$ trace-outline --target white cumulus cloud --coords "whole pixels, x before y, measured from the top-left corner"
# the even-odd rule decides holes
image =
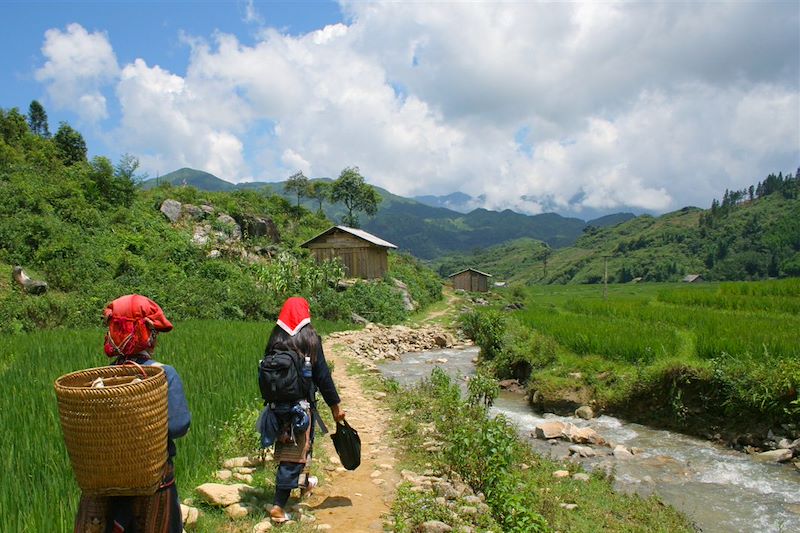
[[[41,50],[46,60],[45,64],[35,72],[36,79],[46,84],[49,97],[58,108],[67,109],[75,112],[83,119],[90,122],[101,120],[108,116],[105,96],[101,92],[101,88],[114,80],[119,71],[116,57],[106,34],[102,32],[90,33],[79,24],[71,23],[64,31],[54,28],[46,31],[44,43]]]

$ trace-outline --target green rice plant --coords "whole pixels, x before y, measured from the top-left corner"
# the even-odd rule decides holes
[[[526,311],[520,315],[521,319],[527,326],[554,338],[562,345],[579,354],[596,354],[605,356],[611,359],[632,362],[641,361],[648,362],[661,355],[675,354],[679,349],[680,341],[674,328],[664,324],[597,315],[589,317],[547,308],[536,307]]]
[[[99,328],[74,331],[49,331],[0,337],[0,387],[3,391],[0,407],[0,465],[4,480],[0,487],[0,532],[71,532],[79,496],[60,429],[53,383],[57,377],[72,371],[109,364],[102,350],[103,333]],[[177,323],[172,333],[160,335],[156,358],[175,367],[181,376],[192,415],[192,425],[188,435],[177,441],[176,474],[181,498],[190,495],[194,486],[209,479],[230,446],[233,426],[247,428],[251,416],[261,405],[257,382],[257,366],[273,324],[269,322],[192,321]],[[314,325],[321,334],[342,328],[343,324],[315,320]]]

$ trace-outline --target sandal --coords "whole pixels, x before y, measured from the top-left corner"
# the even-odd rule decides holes
[[[272,522],[276,524],[280,524],[288,522],[292,520],[291,514],[282,510],[281,511],[281,515],[274,515],[272,511],[270,511],[270,518]]]

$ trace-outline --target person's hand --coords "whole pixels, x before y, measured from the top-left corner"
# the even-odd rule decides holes
[[[336,422],[340,422],[345,419],[345,411],[341,407],[339,403],[330,407],[333,417]]]

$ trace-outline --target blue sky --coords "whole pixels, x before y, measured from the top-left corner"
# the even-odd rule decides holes
[[[368,181],[402,195],[464,193],[482,197],[484,207],[533,213],[550,210],[581,217],[622,210],[662,212],[688,205],[706,206],[726,188],[743,188],[773,172],[795,172],[800,162],[800,3],[794,1],[750,2],[520,2],[516,1],[336,2],[3,2],[4,31],[0,35],[0,107],[26,109],[32,98],[44,103],[53,132],[64,119],[85,134],[91,155],[135,154],[150,177],[189,165],[233,182],[281,180],[299,170],[312,177],[335,176],[346,166],[358,165]]]

